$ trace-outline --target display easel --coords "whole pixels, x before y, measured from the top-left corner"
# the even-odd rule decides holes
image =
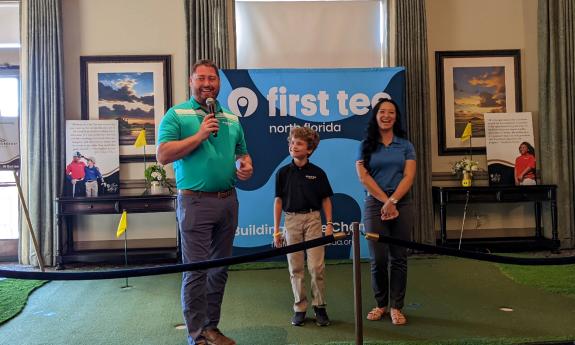
[[[17,117],[2,117],[0,113],[1,122],[0,120],[0,133],[8,145],[3,145],[0,151],[0,170],[9,171],[13,172],[15,183],[18,189],[19,197],[24,213],[25,217],[36,254],[39,266],[42,272],[44,272],[44,262],[39,247],[38,242],[34,233],[32,224],[30,218],[29,210],[25,201],[21,186],[18,171],[20,167],[19,136],[19,122]]]
[[[39,246],[36,237],[34,233],[32,224],[30,218],[29,211],[26,203],[24,197],[20,183],[19,178],[18,172],[15,170],[13,170],[13,174],[18,191],[19,195],[19,199],[21,203],[27,223],[31,238],[32,238],[34,249],[36,251],[36,255],[40,269],[44,273],[44,266],[45,266],[43,258],[39,249]]]

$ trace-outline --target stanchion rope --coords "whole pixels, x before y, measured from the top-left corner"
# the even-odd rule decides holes
[[[575,256],[546,258],[533,258],[515,257],[487,254],[478,252],[462,250],[440,246],[436,246],[407,241],[394,238],[373,233],[368,233],[362,232],[366,239],[379,242],[392,244],[432,254],[438,254],[490,262],[517,265],[566,265],[575,264]]]
[[[208,269],[216,267],[225,266],[261,260],[328,244],[335,241],[340,240],[348,236],[346,233],[340,232],[335,234],[283,247],[255,253],[185,264],[167,265],[155,267],[103,271],[81,272],[38,272],[28,271],[0,270],[0,277],[20,279],[49,280],[86,280],[109,279],[126,278],[155,275],[175,273]]]
[[[85,272],[47,272],[21,271],[0,269],[0,277],[19,279],[50,280],[87,280],[112,279],[158,275],[200,270],[251,262],[300,251],[328,244],[347,237],[348,233],[340,232],[333,235],[328,236],[283,247],[255,253],[185,264],[168,265],[144,268]],[[568,265],[575,264],[575,256],[547,258],[530,258],[503,256],[430,245],[398,239],[373,233],[361,232],[367,240],[393,244],[431,254],[436,254],[490,262],[517,265]]]

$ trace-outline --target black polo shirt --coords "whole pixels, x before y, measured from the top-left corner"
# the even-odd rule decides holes
[[[276,174],[276,181],[275,196],[281,198],[283,211],[288,212],[301,212],[313,210],[320,210],[322,207],[322,200],[327,197],[331,197],[333,192],[326,174],[322,169],[308,161],[303,167],[299,167],[293,162],[282,167]]]

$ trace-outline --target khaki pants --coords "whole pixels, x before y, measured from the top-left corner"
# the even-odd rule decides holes
[[[311,277],[312,306],[323,306],[327,303],[325,302],[324,261],[324,246],[307,249],[305,253],[303,251],[292,253],[287,255],[289,267],[290,277],[294,299],[294,303],[293,308],[295,312],[306,312],[308,305],[308,300],[306,296],[305,277],[304,266],[306,253],[308,270]],[[320,212],[316,211],[304,214],[299,214],[286,212],[285,219],[286,239],[287,245],[299,243],[322,237],[322,228]]]
[[[85,183],[86,191],[86,196],[89,197],[97,197],[98,195],[98,181],[96,180],[92,181],[89,181]]]

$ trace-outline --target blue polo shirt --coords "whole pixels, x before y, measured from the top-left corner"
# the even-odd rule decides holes
[[[240,124],[238,117],[228,110],[224,108],[217,102],[216,113],[215,115],[219,122],[219,129],[217,137],[212,135],[204,141],[193,151],[188,155],[174,162],[173,164],[177,188],[209,192],[224,191],[234,187],[236,180],[236,156],[248,154],[243,130]],[[171,141],[182,140],[197,133],[206,114],[198,102],[192,99],[170,108],[162,119],[158,132],[158,142],[163,143]]]
[[[87,182],[97,180],[99,177],[101,180],[102,176],[98,167],[94,166],[90,168],[91,167],[87,166],[85,168],[85,175],[84,180]]]
[[[384,192],[393,191],[396,189],[403,177],[404,168],[406,160],[416,160],[415,150],[411,142],[406,139],[400,137],[394,136],[392,142],[387,146],[380,143],[375,151],[372,153],[369,165],[370,169],[370,174],[374,179],[378,185]],[[359,150],[357,160],[362,160],[362,156],[361,152],[365,141],[362,141]]]

